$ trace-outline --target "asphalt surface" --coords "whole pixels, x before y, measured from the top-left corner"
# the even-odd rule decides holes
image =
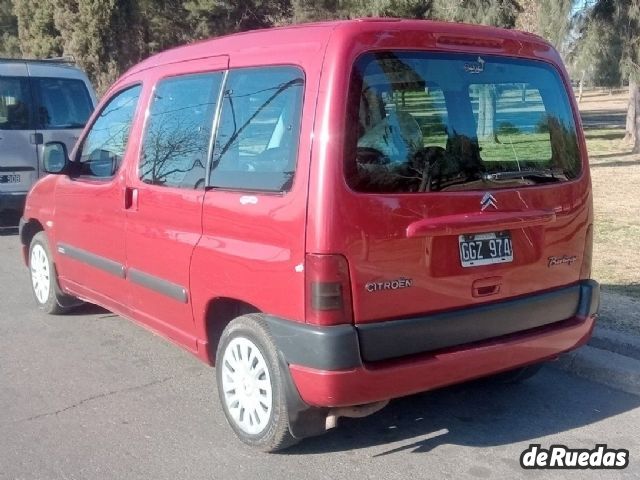
[[[18,239],[16,235],[0,235],[0,479],[247,479],[298,479],[547,478],[640,478],[640,398],[574,377],[555,368],[545,367],[537,376],[520,385],[496,386],[486,382],[476,382],[394,401],[379,413],[365,419],[341,421],[340,427],[321,437],[310,439],[282,454],[261,454],[238,442],[226,424],[215,392],[214,371],[187,353],[130,322],[91,305],[71,316],[49,317],[34,308],[27,272],[20,262]],[[519,464],[520,454],[531,443],[593,449],[599,443],[630,450],[630,465],[622,471],[523,471]]]

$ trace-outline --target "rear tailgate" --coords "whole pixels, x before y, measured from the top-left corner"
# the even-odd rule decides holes
[[[351,274],[354,320],[357,325],[418,319],[433,320],[432,315],[495,304],[576,284],[581,278],[585,240],[590,236],[591,212],[590,182],[577,119],[559,71],[544,62],[448,54],[379,52],[359,59],[350,85],[350,122],[361,125],[346,149],[346,180],[350,187],[344,194],[335,221],[344,238],[342,254],[347,258]],[[524,316],[513,312],[499,320],[504,327],[490,330],[495,335],[531,328],[571,317],[578,307],[579,292],[566,295],[567,305],[559,309],[546,308],[544,300],[534,304],[536,321],[521,321]],[[460,328],[471,329],[474,323],[460,323]],[[479,332],[476,339],[486,338]]]

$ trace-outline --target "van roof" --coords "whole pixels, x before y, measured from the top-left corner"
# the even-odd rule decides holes
[[[124,78],[152,67],[218,55],[232,55],[242,52],[265,55],[270,50],[277,49],[281,46],[295,44],[298,52],[307,49],[317,49],[318,43],[325,45],[334,31],[343,30],[348,34],[353,35],[374,29],[382,31],[407,32],[419,30],[468,38],[490,38],[542,45],[546,48],[551,47],[545,40],[538,36],[530,33],[487,26],[426,20],[416,20],[367,17],[353,20],[307,23],[242,32],[204,40],[167,50],[152,56],[131,68],[124,76]],[[304,29],[304,35],[299,31]]]
[[[61,57],[57,57],[41,59],[19,58],[10,58],[0,57],[0,63],[15,63],[44,64],[50,66],[54,66],[70,68],[78,68],[76,64],[75,58],[71,56],[65,56]]]

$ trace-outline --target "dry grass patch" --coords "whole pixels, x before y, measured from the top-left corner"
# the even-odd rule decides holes
[[[590,159],[593,188],[595,221],[594,232],[593,277],[600,282],[606,295],[601,310],[603,324],[623,330],[640,334],[640,155],[631,153],[631,146],[624,142],[624,114],[625,98],[605,95],[591,97],[581,104]]]

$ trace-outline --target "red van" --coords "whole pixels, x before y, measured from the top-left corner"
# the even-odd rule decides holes
[[[105,95],[72,153],[56,142],[47,144],[44,163],[50,175],[38,182],[28,197],[20,235],[37,305],[47,313],[61,313],[82,301],[93,302],[158,332],[212,365],[216,363],[219,398],[230,425],[244,442],[270,452],[334,426],[339,416],[363,416],[380,408],[390,399],[506,371],[514,379],[532,375],[538,364],[584,344],[590,338],[599,305],[599,285],[590,278],[593,212],[587,151],[569,80],[557,52],[543,40],[530,34],[485,27],[420,21],[368,19],[305,25],[243,33],[185,46],[156,55],[126,72]]]

